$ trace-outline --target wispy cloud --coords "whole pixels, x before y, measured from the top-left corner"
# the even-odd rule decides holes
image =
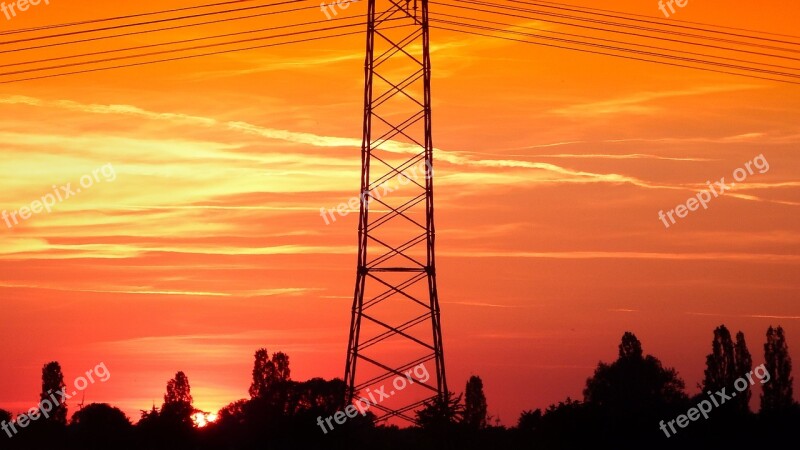
[[[524,306],[512,305],[508,305],[496,304],[480,302],[468,302],[451,301],[447,302],[440,302],[443,304],[455,305],[468,306],[482,307],[497,308],[521,308]]]
[[[757,89],[761,86],[753,85],[729,85],[725,86],[703,86],[690,89],[671,91],[658,91],[642,92],[604,101],[576,104],[550,110],[555,115],[571,117],[597,117],[624,114],[654,114],[660,111],[660,107],[650,104],[654,101],[669,98],[704,95],[715,93]]]
[[[590,153],[580,154],[571,154],[567,153],[557,154],[511,154],[500,153],[502,156],[511,157],[544,158],[563,159],[600,159],[623,160],[632,160],[647,159],[673,161],[700,162],[719,161],[715,159],[692,157],[674,157],[635,153],[631,154],[594,154]],[[538,148],[563,144],[549,144],[538,146],[530,146],[519,148],[513,150]],[[489,153],[481,152],[463,152],[474,155],[497,156]],[[590,142],[580,142],[584,144]]]
[[[52,244],[43,239],[33,239],[15,243],[15,247],[11,249],[3,247],[0,251],[0,255],[9,260],[24,259],[69,259],[92,258],[110,259],[129,258],[143,256],[149,253],[165,253],[207,255],[279,255],[302,254],[350,254],[355,250],[350,246],[279,245],[268,247],[260,247],[240,246],[183,244],[183,246],[174,246],[144,243],[136,244]]]
[[[651,252],[626,252],[604,251],[538,252],[512,251],[445,251],[438,254],[449,256],[495,258],[536,258],[559,259],[574,259],[578,260],[589,259],[622,259],[661,260],[730,261],[772,263],[782,262],[787,263],[795,263],[800,262],[800,255],[792,254],[746,253],[673,253]]]
[[[361,148],[361,138],[325,136],[310,133],[276,129],[239,121],[219,121],[215,119],[175,113],[161,113],[149,111],[130,105],[111,105],[81,104],[70,101],[47,101],[25,97],[9,97],[1,100],[9,104],[22,104],[42,107],[46,106],[81,111],[87,113],[133,115],[152,120],[165,121],[176,123],[189,123],[206,126],[220,126],[228,130],[295,144],[317,147],[346,147]],[[680,189],[680,187],[654,184],[632,176],[612,173],[597,173],[575,170],[549,163],[509,159],[472,159],[468,153],[435,149],[436,159],[455,165],[489,169],[512,168],[533,170],[550,175],[537,177],[529,180],[539,183],[596,183],[629,184],[645,188]],[[381,148],[387,152],[412,155],[419,153],[419,147],[401,142],[387,141]],[[214,157],[223,158],[230,157],[229,152],[221,153],[217,151],[208,154]],[[286,160],[286,152],[280,152],[278,156]],[[338,160],[332,158],[328,163],[336,165]],[[60,139],[64,137],[53,136],[52,139]],[[252,155],[243,156],[252,160]],[[225,145],[236,147],[235,143]],[[277,156],[268,156],[273,160]],[[514,180],[513,176],[506,181]]]
[[[34,289],[67,292],[100,293],[135,295],[142,295],[206,297],[241,297],[246,298],[280,296],[295,296],[311,292],[325,290],[321,288],[303,288],[297,287],[264,289],[240,291],[233,290],[225,292],[191,291],[181,290],[169,290],[159,289],[152,286],[119,286],[115,289],[94,289],[64,286],[47,286],[31,284],[0,283],[0,288]]]
[[[800,316],[792,315],[779,315],[757,314],[732,314],[716,313],[694,312],[685,312],[686,315],[704,316],[717,317],[734,317],[747,318],[770,319],[795,320],[800,319]]]

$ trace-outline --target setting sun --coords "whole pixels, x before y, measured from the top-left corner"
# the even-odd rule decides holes
[[[213,413],[195,412],[192,417],[193,421],[197,427],[201,428],[206,426],[211,423],[215,422],[217,419],[217,413]]]

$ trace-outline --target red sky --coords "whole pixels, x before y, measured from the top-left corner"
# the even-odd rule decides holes
[[[358,194],[363,93],[363,35],[296,45],[0,86],[0,209],[14,211],[100,167],[110,164],[115,177],[100,175],[94,186],[11,228],[0,222],[0,334],[4,356],[0,361],[0,407],[20,413],[37,403],[42,365],[58,359],[68,382],[103,361],[112,378],[85,391],[85,402],[111,402],[138,420],[138,410],[161,403],[167,380],[179,369],[188,373],[196,406],[210,412],[247,395],[253,352],[260,347],[290,354],[293,379],[343,376],[355,270],[357,216],[351,214],[327,226],[318,213]],[[792,354],[800,359],[799,204],[800,90],[798,86],[625,60],[433,30],[432,41],[438,278],[449,386],[460,391],[471,374],[483,377],[490,413],[513,425],[521,411],[576,397],[599,360],[612,360],[623,331],[634,331],[648,352],[677,369],[694,394],[716,325],[744,331],[756,364],[763,362],[764,333],[770,324],[785,326]],[[800,6],[772,0],[758,3],[691,1],[672,18],[788,34],[795,32]],[[198,4],[189,0],[127,3],[53,0],[9,21],[0,16],[0,31]],[[657,211],[673,209],[712,181],[725,177],[760,154],[769,162],[769,171],[752,175],[729,192],[665,230]],[[70,47],[0,55],[2,64],[240,30],[243,24],[224,24]],[[623,1],[601,7],[658,17],[657,2]],[[275,26],[288,18],[251,19],[247,26]],[[291,21],[321,20],[322,12],[313,9]],[[366,1],[341,14],[364,14]],[[559,31],[559,26],[535,22],[527,24]]]

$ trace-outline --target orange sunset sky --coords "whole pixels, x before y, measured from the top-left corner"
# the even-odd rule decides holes
[[[189,376],[196,407],[211,412],[247,395],[254,352],[258,347],[289,353],[293,379],[343,377],[356,263],[357,214],[326,224],[319,214],[358,194],[363,102],[364,35],[360,35],[88,74],[0,84],[0,209],[14,211],[110,163],[114,175],[12,228],[0,221],[0,408],[22,413],[37,403],[42,365],[54,359],[62,364],[67,382],[103,361],[112,377],[85,390],[85,402],[109,402],[138,420],[140,410],[162,402],[166,381],[181,369]],[[768,325],[783,325],[794,360],[800,361],[800,219],[800,86],[543,47],[433,29],[431,34],[438,277],[448,381],[451,390],[462,391],[470,374],[483,378],[490,412],[511,426],[523,409],[541,408],[570,396],[577,399],[599,360],[613,360],[623,331],[634,331],[648,352],[678,371],[695,394],[716,325],[744,331],[756,366],[763,362],[764,336]],[[787,1],[735,2],[692,0],[672,18],[787,34],[797,33],[800,5]],[[153,43],[325,18],[317,8],[305,12],[61,47],[0,54],[1,64]],[[198,1],[101,2],[84,0],[51,0],[9,20],[0,15],[0,31],[196,5]],[[752,175],[734,189],[666,230],[657,211],[669,210],[762,153],[770,170]],[[655,0],[606,2],[571,1],[575,4],[663,18]],[[33,42],[6,44],[12,37],[0,34],[0,50],[30,46]],[[517,23],[560,31],[560,25],[505,18]],[[364,0],[339,14],[356,16],[367,12]],[[432,14],[447,7],[431,4]]]

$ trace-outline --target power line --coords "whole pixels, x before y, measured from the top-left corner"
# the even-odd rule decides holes
[[[150,48],[207,40],[268,31],[331,22],[336,21],[349,20],[360,17],[365,17],[367,14],[363,14],[353,16],[300,23],[250,30],[196,38],[145,45],[124,48],[93,52],[50,58],[6,64],[3,67],[9,67],[32,64],[70,59],[82,57],[93,56]],[[359,22],[351,26],[362,25],[366,22]]]
[[[764,31],[718,25],[699,22],[675,19],[670,18],[671,22],[685,23],[695,25],[700,25],[710,27],[740,31],[744,31],[752,33],[793,38],[800,39],[800,36],[774,33]],[[634,17],[653,19],[653,16],[623,12],[605,9],[582,6],[571,4],[541,0],[537,0],[541,3],[564,6],[592,11],[598,11],[611,13],[622,14]]]
[[[227,1],[194,6],[156,11],[107,18],[95,19],[65,23],[48,25],[21,29],[13,29],[0,32],[0,35],[23,33],[37,31],[66,27],[82,25],[134,18],[190,10],[199,9],[216,6],[221,6],[230,4],[257,1],[255,0],[231,0]]]
[[[50,66],[46,67],[26,69],[8,72],[0,72],[0,76],[6,76],[72,67],[93,64],[137,58],[162,55],[171,53],[204,49],[222,46],[238,44],[282,37],[286,37],[309,33],[314,33],[363,25],[363,21],[354,24],[342,25],[303,31],[298,31],[281,34],[255,38],[243,39],[227,42],[194,46],[177,49],[166,50],[109,58]],[[391,21],[396,19],[388,19]]]
[[[543,33],[548,33],[569,36],[584,39],[590,39],[624,45],[631,45],[639,47],[672,52],[709,58],[713,58],[749,64],[754,64],[791,70],[800,70],[800,68],[754,61],[740,59],[681,50],[672,49],[664,47],[655,46],[590,36],[542,29],[526,26],[488,20],[471,18],[463,16],[441,13],[431,13],[431,16],[440,17],[438,16],[467,20],[478,21],[486,23],[530,30]]]
[[[788,49],[781,47],[739,41],[715,37],[705,36],[689,33],[665,30],[641,26],[582,17],[572,15],[555,13],[527,8],[492,4],[487,2],[475,0],[459,0],[459,3],[478,4],[476,5],[487,6],[515,11],[567,19],[593,23],[653,32],[689,37],[734,44],[795,53],[800,53],[800,49]]]
[[[0,54],[32,50],[66,45],[78,43],[82,43],[121,37],[173,30],[205,25],[248,19],[265,16],[294,12],[314,8],[315,10],[318,6],[311,6],[279,11],[254,14],[238,17],[219,19],[209,21],[187,24],[151,29],[98,37],[81,39],[70,41],[47,44],[24,48],[4,50],[0,50]]]
[[[483,19],[440,13],[435,15],[458,19],[462,22],[436,18],[434,21],[448,25],[523,36],[530,39],[551,40],[567,45],[555,45],[444,27],[439,28],[457,32],[598,54],[655,63],[795,84],[791,81],[700,67],[693,65],[671,63],[647,58],[659,58],[740,71],[761,73],[781,77],[800,78],[798,74],[760,68],[753,65],[792,70],[800,70],[792,67],[680,50],[571,33],[540,29]],[[97,64],[204,49],[334,30],[361,25],[363,21],[358,23],[203,45],[57,65],[0,73],[0,77],[48,71],[86,65]],[[328,21],[316,21],[159,43],[8,64],[5,66],[17,66],[152,48],[274,30],[314,25]],[[29,48],[0,51],[4,53],[160,31],[297,11],[318,7],[315,5],[284,10],[141,31],[51,44]],[[5,81],[6,83],[157,63],[281,45],[285,43],[270,44],[133,63]],[[557,23],[580,28],[631,35],[695,45],[703,45],[697,43],[584,25],[525,16],[505,11],[496,11],[460,5],[446,4],[430,1],[434,4],[509,17],[531,19]],[[248,7],[119,26],[119,28],[191,18],[223,13],[249,10],[300,2],[304,0],[295,0]],[[509,30],[489,26],[463,22],[470,21],[530,30],[573,37],[577,39],[568,39]],[[460,2],[518,12],[537,11],[524,8],[488,4],[482,1],[470,0]],[[711,45],[704,45],[711,48],[757,54],[761,56],[796,60],[800,59],[791,57]],[[640,57],[635,57],[571,47],[569,45],[587,46],[609,51],[635,54]],[[559,14],[549,14],[560,17],[621,26],[626,25]],[[33,40],[118,28],[118,26],[28,39]],[[184,10],[242,2],[252,0],[238,0],[177,9]],[[655,52],[620,46],[601,44],[585,40],[601,41],[615,44],[640,47],[660,51]],[[328,38],[324,36],[286,42],[291,43]],[[710,58],[736,62],[742,65],[724,63],[701,58]],[[138,17],[174,11],[168,11],[134,14]],[[538,5],[538,2],[507,0],[516,3]],[[108,21],[131,16],[121,16],[116,18],[95,19],[99,21]],[[328,36],[333,37],[348,35],[356,33],[345,33]],[[49,27],[69,26],[71,24],[60,24]],[[680,55],[689,55],[701,57],[693,58]],[[663,54],[668,51],[679,55]],[[358,15],[346,19],[363,17]],[[665,31],[645,28],[657,32]],[[0,43],[6,44],[23,40]],[[625,20],[633,20],[617,16]]]
[[[558,24],[591,30],[607,32],[658,40],[716,49],[744,53],[790,60],[800,61],[800,58],[748,50],[725,47],[709,44],[705,44],[664,37],[654,36],[638,33],[584,25],[554,20],[509,13],[500,11],[495,11],[467,6],[453,5],[431,1],[431,3],[450,7],[475,11],[516,18],[520,18]],[[470,0],[461,0],[465,2]]]
[[[148,25],[186,19],[202,17],[237,12],[274,7],[292,3],[302,2],[304,0],[287,0],[279,2],[265,5],[260,5],[248,7],[188,15],[172,18],[168,18],[128,24],[124,24],[100,28],[85,30],[27,38],[10,41],[6,41],[0,42],[0,45],[5,45],[51,38],[70,36],[80,34],[90,33],[138,26]],[[302,9],[309,9],[307,8],[299,8]]]
[[[59,77],[71,75],[95,72],[116,69],[140,66],[196,58],[251,50],[319,40],[358,34],[362,34],[363,30],[350,32],[293,40],[285,42],[266,44],[235,49],[226,50],[176,57],[126,64],[89,69],[24,78],[4,81],[0,81],[0,84],[6,84],[27,81]],[[406,27],[410,24],[405,24],[387,27],[382,29],[389,29]]]
[[[664,21],[636,19],[629,18],[616,14],[590,13],[576,9],[559,6],[550,6],[539,2],[518,0],[505,0],[514,3],[522,4],[576,12],[584,14],[593,14],[601,16],[631,21],[634,20],[641,22],[676,28],[682,28],[709,33],[721,34],[752,39],[762,40],[779,43],[784,43],[792,45],[800,45],[800,43],[790,41],[753,36],[736,33],[731,33],[703,28],[680,25]]]
[[[791,81],[774,78],[765,77],[721,70],[662,61],[598,51],[571,47],[568,46],[529,41],[521,39],[482,33],[434,25],[432,28],[479,36],[537,45],[576,51],[593,54],[640,61],[672,66],[725,74],[778,82],[800,85],[800,82]]]
[[[586,42],[549,36],[542,36],[524,32],[505,30],[499,28],[441,20],[436,20],[436,22],[441,22],[452,25],[456,25],[493,31],[523,35],[537,39],[553,40],[558,42],[589,46],[603,49],[637,54],[652,57],[671,59],[692,63],[712,65],[737,70],[758,72],[773,75],[795,78],[800,78],[800,74],[794,74],[766,69],[755,68],[724,63],[713,61],[707,61],[694,58],[690,58],[673,55],[662,54],[641,50],[618,47],[601,44]]]
[[[0,51],[0,53],[16,52],[70,44],[132,35],[146,33],[164,31],[186,27],[190,27],[233,20],[240,20],[265,15],[278,14],[286,12],[292,12],[307,9],[316,8],[316,5],[311,7],[297,8],[289,10],[262,14],[256,14],[240,17],[182,25],[173,27],[169,27],[100,37],[70,41],[26,48]],[[550,21],[555,23],[584,28],[602,31],[619,33],[654,39],[662,39],[674,42],[683,43],[693,45],[703,45],[696,43],[666,38],[659,38],[652,36],[607,29],[591,27],[556,21]],[[751,52],[746,50],[715,46],[709,45],[705,46],[725,50],[756,54],[762,56],[777,57],[787,59],[792,59],[800,61],[800,58],[796,58],[759,52]],[[442,4],[444,6],[458,7],[493,14],[532,19],[537,19],[529,17],[513,14],[476,8]],[[295,1],[283,2],[267,5],[262,5],[246,8],[249,9],[260,8],[279,5],[287,3],[295,3],[302,0],[293,0]],[[525,10],[520,8],[499,5],[489,5],[498,8],[509,8],[513,11]],[[198,15],[167,19],[162,20],[179,20],[184,18],[202,16],[205,14]],[[206,14],[213,14],[243,10],[245,10],[241,9],[234,10],[220,11]],[[128,24],[123,26],[135,26],[150,23],[149,21],[144,23]],[[464,0],[474,4],[486,5],[485,2],[470,1]],[[188,9],[214,5],[217,4],[208,4],[199,6],[180,9]],[[743,61],[732,58],[716,57],[719,59],[725,59],[733,61]],[[606,39],[585,36],[585,38],[599,40],[604,40]],[[766,64],[761,65],[785,68],[787,66],[781,66]],[[155,14],[160,12],[143,13],[142,15]],[[644,47],[653,47],[640,44],[632,44]],[[57,35],[45,36],[40,38],[56,37]],[[235,2],[222,2],[218,4],[237,3]],[[84,30],[84,32],[100,31],[98,30]],[[529,2],[519,2],[526,4],[538,4]],[[687,54],[697,54],[690,52],[684,52]],[[241,1],[252,1],[250,0],[238,0]],[[546,19],[538,19],[540,20],[547,21]]]
[[[271,7],[286,4],[302,2],[305,0],[288,0],[266,5],[261,5],[171,18],[154,21],[126,24],[114,27],[98,28],[70,33],[65,33],[12,41],[0,42],[0,45],[33,40],[61,37],[67,35],[95,32],[124,27],[138,26],[197,17]],[[228,1],[168,10],[158,11],[79,22],[52,25],[24,30],[12,30],[1,34],[13,33],[22,31],[69,26],[84,23],[93,23],[120,19],[130,17],[138,17],[214,6],[253,1],[255,0],[230,0]],[[630,24],[594,20],[582,17],[550,13],[532,9],[506,5],[496,5],[484,1],[466,0],[461,0],[462,3],[467,3],[519,12],[526,12],[566,18],[572,20],[587,21],[622,27],[632,27]],[[617,18],[624,20],[636,20],[621,16],[621,14],[632,14],[593,8],[582,8],[584,9],[608,12],[613,14],[603,14],[584,11],[573,5],[569,8],[546,5],[560,3],[542,1],[534,2],[529,2],[518,0],[505,0],[510,2],[571,11],[586,14]],[[695,27],[686,27],[672,23],[661,23],[650,20],[645,22],[668,26],[706,31],[712,33],[725,33],[712,30],[706,30]],[[664,30],[640,27],[633,27],[659,33],[677,34]],[[750,36],[739,34],[732,35],[753,39],[764,39],[757,36]],[[289,10],[294,11],[316,8],[316,5]],[[575,24],[553,21],[551,22],[572,26],[580,26]],[[766,46],[770,48],[788,51],[794,51],[786,48]],[[218,22],[213,21],[188,25],[193,26]],[[730,42],[745,45],[759,45],[735,41]],[[596,28],[600,31],[619,32],[620,31]],[[496,14],[502,14],[496,11],[479,10],[481,11]],[[707,39],[714,39],[706,36],[687,35]],[[653,36],[633,34],[642,37],[654,38]],[[776,40],[780,42],[784,42],[796,45],[800,44],[792,42]],[[444,6],[457,7],[454,5],[439,3]],[[244,16],[244,18],[258,17],[260,15]],[[68,42],[72,43],[85,42],[85,40]],[[173,26],[163,30],[174,29]],[[528,18],[546,21],[545,19]],[[695,43],[689,43],[693,45],[702,45]],[[681,35],[686,35],[686,33],[677,33]],[[123,34],[114,37],[127,35]],[[676,41],[686,43],[686,41]],[[33,47],[33,49],[43,47]],[[241,18],[233,18],[237,20]]]

